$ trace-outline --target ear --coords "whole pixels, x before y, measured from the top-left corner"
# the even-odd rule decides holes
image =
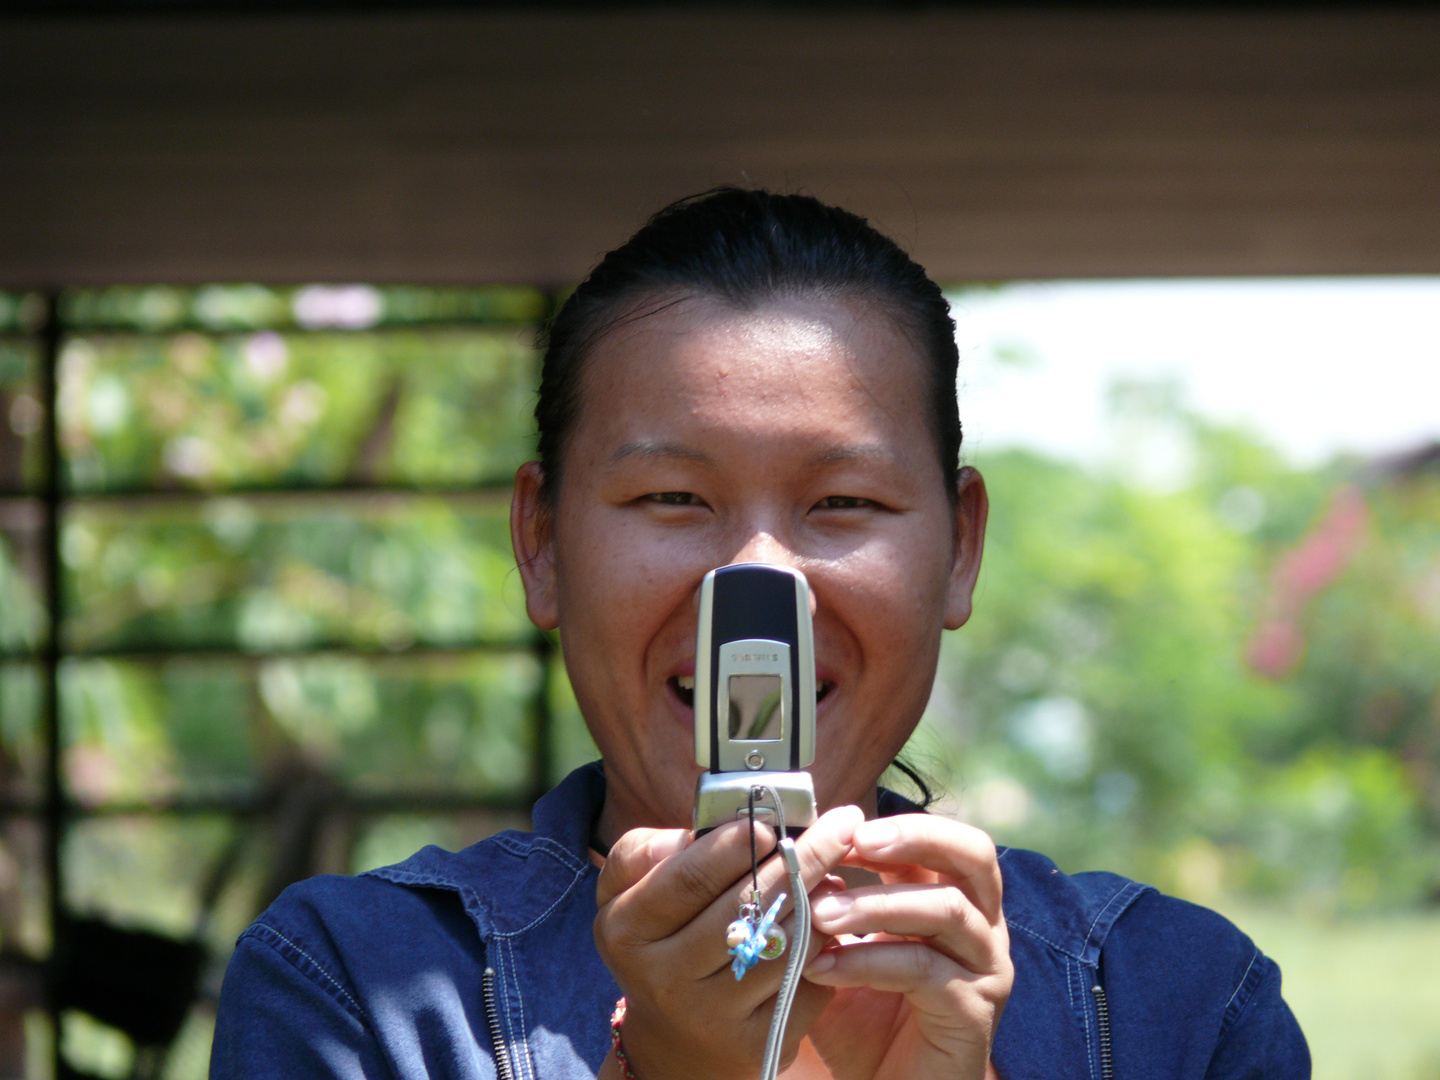
[[[527,613],[532,622],[542,630],[554,630],[558,625],[557,583],[552,515],[542,496],[543,472],[539,462],[531,461],[521,466],[516,474],[512,498],[510,521],[512,547],[525,592]]]
[[[945,629],[957,629],[967,622],[972,612],[973,595],[980,568],[988,513],[988,495],[983,478],[977,470],[968,466],[961,469],[957,481],[957,495],[955,503],[955,553],[947,591],[945,614]]]

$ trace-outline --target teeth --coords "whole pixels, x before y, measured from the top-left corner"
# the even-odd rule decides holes
[[[693,676],[676,676],[676,683],[679,689],[693,693],[695,681]],[[832,688],[833,684],[829,682],[822,682],[817,686],[816,695],[817,701],[821,698]]]

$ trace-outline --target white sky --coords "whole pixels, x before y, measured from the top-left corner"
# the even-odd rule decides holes
[[[951,294],[961,352],[961,413],[968,453],[1021,445],[1079,461],[1099,462],[1106,454],[1105,390],[1113,378],[1177,378],[1189,406],[1214,419],[1241,422],[1277,445],[1294,464],[1313,465],[1342,450],[1376,453],[1400,451],[1440,437],[1440,277],[1393,277],[1020,283],[994,291]]]

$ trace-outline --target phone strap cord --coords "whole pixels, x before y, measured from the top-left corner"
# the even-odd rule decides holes
[[[794,906],[794,930],[785,970],[778,993],[767,1042],[760,1080],[775,1080],[779,1073],[784,1035],[805,962],[811,935],[811,917],[810,904],[794,842],[786,834],[782,803],[778,792],[767,785],[766,790],[775,809],[779,851],[787,869]]]

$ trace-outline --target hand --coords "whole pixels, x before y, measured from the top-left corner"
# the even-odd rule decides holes
[[[633,829],[615,843],[600,874],[594,930],[599,953],[628,999],[622,1045],[637,1075],[647,1080],[694,1080],[754,1077],[762,1060],[775,997],[785,966],[781,960],[759,964],[738,984],[731,971],[724,932],[737,915],[741,893],[750,886],[750,846],[748,824],[734,821],[693,842],[684,830]],[[808,893],[849,855],[853,833],[864,817],[857,807],[842,807],[826,813],[797,840],[796,847]],[[834,991],[802,980],[787,1030],[784,1061],[794,1057],[804,1032],[825,1007]],[[780,891],[790,891],[782,860],[772,858],[761,867],[760,886],[766,903]],[[757,837],[762,855],[774,851],[774,832],[758,824]],[[813,938],[808,959],[813,959],[825,941]]]
[[[852,855],[845,861],[878,871],[884,884],[847,890],[818,889],[814,895],[813,923],[818,934],[868,936],[864,941],[833,942],[807,967],[806,980],[839,990],[809,1031],[811,1043],[836,1080],[916,1080],[980,1078],[987,1074],[991,1042],[1013,982],[1007,930],[1001,907],[1001,879],[994,843],[980,830],[939,816],[915,814],[872,820],[855,828]]]

